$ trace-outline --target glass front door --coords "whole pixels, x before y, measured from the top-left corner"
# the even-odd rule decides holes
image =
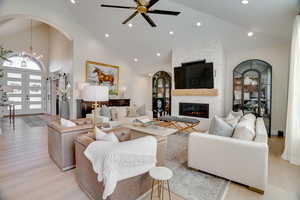
[[[41,73],[39,72],[12,70],[7,69],[5,75],[5,79],[6,84],[11,90],[7,93],[8,99],[8,103],[13,103],[15,106],[16,114],[31,114],[44,113],[44,91],[43,89],[44,85]]]

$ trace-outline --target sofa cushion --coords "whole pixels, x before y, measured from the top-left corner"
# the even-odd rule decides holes
[[[138,116],[145,116],[146,114],[146,105],[145,104],[143,105],[139,107],[138,107],[136,111]]]
[[[235,128],[237,125],[240,119],[240,118],[241,117],[237,116],[234,115],[230,112],[226,118],[225,119],[226,122],[230,125],[231,125],[231,127]]]
[[[77,126],[75,123],[69,120],[62,118],[60,120],[60,124],[65,127],[73,127]]]
[[[112,132],[110,133],[109,133],[99,139],[99,140],[104,141],[115,143],[119,143],[119,141],[115,134]]]
[[[104,116],[109,118],[110,120],[111,118],[111,112],[109,108],[105,105],[103,105],[100,109],[99,114],[101,115],[99,116]]]
[[[239,118],[243,117],[243,112],[241,110],[236,112],[232,111],[229,113],[236,117]]]
[[[215,116],[213,120],[213,126],[210,131],[211,134],[221,136],[228,137],[232,137],[233,132],[234,128],[230,125],[223,119],[217,116]]]
[[[256,119],[254,115],[253,116],[249,115],[245,115],[240,121],[236,127],[233,136],[233,138],[250,141],[254,141],[253,140],[255,137],[255,127]]]
[[[107,134],[101,130],[100,129],[96,127],[95,130],[96,128],[95,139],[97,140],[101,140],[101,138],[102,138]]]
[[[114,121],[115,121],[119,120],[118,111],[119,110],[115,107],[111,107],[113,108],[110,108],[111,114],[111,120]]]

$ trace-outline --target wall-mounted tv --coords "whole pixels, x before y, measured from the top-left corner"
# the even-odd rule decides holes
[[[174,68],[175,80],[175,89],[210,89],[214,88],[214,72],[213,63],[208,63],[204,60],[200,61],[186,63],[183,63],[181,67],[176,67]]]

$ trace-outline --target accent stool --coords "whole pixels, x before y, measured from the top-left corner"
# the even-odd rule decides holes
[[[152,200],[155,182],[156,180],[158,184],[158,194],[159,200],[164,199],[164,186],[167,185],[169,197],[169,200],[171,200],[171,194],[170,190],[169,181],[173,176],[173,172],[168,168],[164,167],[155,167],[151,169],[149,173],[152,179],[153,179],[152,183],[151,200]]]

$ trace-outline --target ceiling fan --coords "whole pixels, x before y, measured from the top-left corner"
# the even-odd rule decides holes
[[[126,24],[132,19],[139,14],[141,14],[144,18],[152,27],[156,27],[156,25],[152,19],[150,18],[148,14],[159,14],[176,16],[180,14],[181,12],[170,11],[162,10],[155,10],[157,9],[150,10],[150,8],[156,4],[159,0],[151,0],[148,2],[144,0],[134,0],[137,5],[136,7],[119,6],[102,4],[101,7],[118,8],[124,9],[128,9],[135,10],[135,12],[124,21],[123,24]]]

